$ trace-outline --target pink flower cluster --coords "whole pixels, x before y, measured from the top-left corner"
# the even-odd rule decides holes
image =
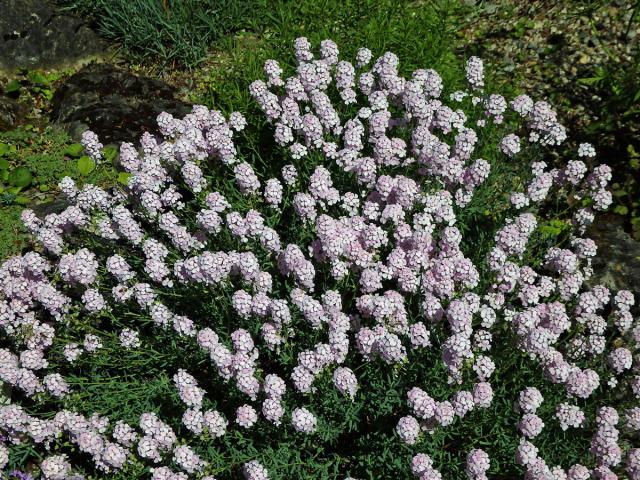
[[[101,350],[107,341],[124,350],[144,349],[145,332],[135,319],[147,318],[158,331],[198,346],[209,358],[212,369],[242,400],[225,413],[205,408],[208,392],[196,373],[179,368],[169,373],[182,404],[182,430],[177,431],[156,412],[143,412],[136,427],[95,414],[91,419],[63,409],[52,419],[32,418],[17,401],[0,409],[0,464],[7,464],[7,445],[28,441],[56,450],[39,465],[44,479],[72,478],[73,465],[56,440],[63,437],[105,474],[122,469],[129,459],[149,466],[153,480],[212,479],[209,463],[195,441],[216,441],[230,429],[243,433],[264,421],[302,437],[321,433],[322,416],[301,405],[324,379],[351,402],[363,393],[358,365],[377,364],[398,375],[424,350],[435,350],[447,373],[449,394],[442,396],[426,377],[407,392],[407,411],[400,414],[395,429],[398,439],[418,450],[426,437],[492,405],[496,394],[490,381],[500,366],[495,337],[513,339],[507,348],[529,358],[565,397],[544,420],[542,391],[532,385],[519,392],[514,406],[520,417],[512,432],[521,437],[515,458],[529,480],[611,478],[624,470],[632,480],[640,479],[640,452],[631,442],[640,428],[640,407],[620,411],[602,404],[594,420],[579,407],[607,387],[620,397],[640,396],[637,350],[640,345],[640,327],[632,314],[634,294],[589,283],[596,244],[583,234],[597,212],[609,206],[611,169],[603,164],[590,171],[581,159],[552,167],[535,161],[521,191],[511,192],[509,216],[495,234],[486,262],[474,263],[465,240],[464,212],[488,180],[493,163],[478,157],[487,124],[501,132],[496,153],[508,163],[530,157],[530,143],[551,149],[566,141],[567,133],[548,103],[522,95],[510,101],[495,93],[485,93],[484,66],[478,57],[469,58],[466,70],[468,88],[444,99],[442,78],[433,70],[417,70],[407,79],[400,74],[398,57],[389,51],[376,59],[368,49],[359,49],[354,64],[340,58],[337,44],[325,39],[316,59],[306,38],[295,41],[296,73],[289,78],[276,60],[265,62],[266,81],[256,80],[248,89],[273,128],[275,143],[290,163],[270,179],[247,161],[233,139],[248,123],[238,111],[227,116],[199,104],[181,120],[163,112],[157,119],[159,135],[143,134],[139,148],[127,142],[120,146],[120,163],[131,176],[125,193],[63,179],[59,186],[70,206],[42,219],[25,209],[22,220],[43,249],[8,259],[0,268],[0,327],[12,343],[0,351],[0,379],[16,390],[26,403],[44,396],[54,402],[74,391],[65,376],[49,365],[56,346],[70,365]],[[532,442],[555,423],[562,429],[596,427],[585,464],[549,467]],[[539,261],[532,262],[529,247],[544,218],[544,205],[551,193],[571,196],[584,206],[572,210],[569,241],[545,249]],[[211,288],[231,300],[228,314],[238,325],[232,332],[216,319],[189,318],[170,302],[171,292],[177,287]],[[115,344],[106,332],[85,332],[73,341],[64,341],[86,325],[68,327],[68,319],[81,312],[91,320],[111,315],[115,305],[136,313],[122,319]],[[469,448],[464,470],[470,480],[489,479],[492,461],[483,449]],[[431,457],[419,452],[411,461],[411,472],[422,480],[443,478]],[[229,194],[213,190],[206,172],[213,161],[230,174]],[[243,462],[241,471],[246,480],[268,480],[268,470],[256,459]],[[283,374],[276,374],[264,360],[284,353],[295,358]],[[81,142],[97,162],[103,149],[96,135],[86,131]],[[310,346],[296,333],[298,317],[320,339]],[[90,237],[109,246],[108,255],[83,246],[78,240]],[[592,159],[597,155],[590,144],[581,144],[575,155]],[[298,245],[287,232],[291,223],[303,233]],[[220,250],[223,238],[236,249]],[[322,159],[323,164],[305,164],[307,158]],[[352,284],[349,303],[344,287]]]

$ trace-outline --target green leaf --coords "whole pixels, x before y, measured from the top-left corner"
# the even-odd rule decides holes
[[[626,206],[622,205],[618,205],[613,209],[614,213],[621,215],[623,215],[623,216],[628,214],[628,209]]]
[[[53,96],[53,91],[50,89],[42,89],[40,93],[48,100],[52,100]]]
[[[28,78],[33,84],[44,85],[48,84],[49,82],[48,78],[40,72],[38,71],[30,71],[27,75]]]
[[[116,158],[118,153],[118,149],[114,146],[108,146],[103,149],[103,154],[106,160],[112,163],[115,158]]]
[[[126,172],[120,172],[118,175],[117,181],[125,186],[128,185],[131,175],[130,173]]]
[[[8,144],[0,142],[0,156],[3,156],[10,151],[10,147]]]
[[[635,95],[633,101],[634,102],[638,102],[636,101],[640,100],[640,90],[638,90]]]
[[[599,72],[598,70],[596,76],[592,77],[587,77],[578,79],[578,83],[585,85],[594,85],[598,83],[603,80],[606,76],[606,72],[605,72],[601,70]]]
[[[19,81],[14,79],[5,86],[4,90],[6,94],[17,92],[21,89],[21,85]]]
[[[7,170],[11,167],[10,166],[9,162],[5,159],[0,158],[0,170]]]
[[[21,196],[16,196],[16,198],[14,200],[15,203],[21,205],[29,204],[30,200],[28,197]]]
[[[79,143],[75,143],[69,145],[64,149],[63,154],[68,156],[70,157],[77,158],[82,156],[84,152],[84,147]]]
[[[96,165],[93,159],[88,156],[82,156],[77,160],[77,164],[78,170],[80,174],[85,176],[92,172],[95,169]]]
[[[557,219],[553,219],[540,226],[540,230],[545,236],[549,236],[554,237],[559,235],[567,227],[566,223],[562,221]]]
[[[0,170],[0,180],[4,181],[4,182],[8,181],[9,175],[9,171],[7,170]]]
[[[43,185],[45,184],[39,186],[39,190],[42,192],[48,192],[50,189],[51,188],[47,185]]]
[[[26,167],[17,167],[10,172],[9,177],[9,183],[14,186],[22,188],[26,187],[30,185],[33,179],[31,171]]]

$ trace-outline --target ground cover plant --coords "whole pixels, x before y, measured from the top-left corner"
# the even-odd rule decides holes
[[[266,61],[265,78],[246,86],[264,119],[197,106],[183,120],[160,114],[157,131],[120,147],[118,163],[126,172],[126,188],[104,189],[65,178],[58,185],[70,204],[62,212],[41,218],[26,209],[21,217],[40,247],[7,260],[0,269],[2,340],[0,378],[11,387],[0,413],[1,460],[10,478],[201,478],[411,478],[640,479],[638,346],[640,327],[633,316],[634,293],[588,284],[596,245],[583,234],[596,213],[609,207],[611,171],[587,142],[574,151],[562,146],[568,133],[549,104],[522,94],[508,98],[486,89],[483,63],[477,56],[467,59],[465,85],[450,85],[428,65],[402,74],[402,56],[360,48],[353,57],[339,56],[337,43],[324,39],[318,47],[302,37],[294,40],[295,62]],[[97,166],[107,158],[98,136],[85,131],[81,144]]]
[[[80,182],[88,182],[102,186],[113,185],[117,180],[117,173],[111,161],[117,152],[114,146],[106,150],[107,159],[97,169],[94,161],[86,155],[81,144],[72,141],[68,134],[61,128],[47,124],[39,126],[28,124],[0,134],[0,214],[2,221],[0,232],[0,257],[4,259],[21,251],[28,247],[27,235],[20,219],[21,210],[26,207],[42,211],[55,203],[58,192],[57,185],[61,178],[68,176]]]

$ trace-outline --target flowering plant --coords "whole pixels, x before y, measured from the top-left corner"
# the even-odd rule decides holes
[[[482,60],[473,56],[466,64],[467,87],[447,93],[436,70],[415,70],[408,79],[400,74],[398,57],[388,52],[374,60],[368,48],[359,49],[354,63],[340,59],[337,44],[323,40],[317,59],[305,37],[295,41],[296,73],[288,77],[275,59],[265,62],[266,81],[253,81],[249,91],[264,114],[276,145],[254,144],[247,130],[258,129],[237,112],[226,115],[199,105],[182,120],[165,113],[158,116],[158,134],[144,133],[138,146],[121,144],[119,162],[129,175],[127,189],[104,190],[65,179],[59,185],[70,206],[42,219],[27,209],[22,218],[41,247],[6,261],[1,268],[0,324],[7,340],[0,352],[0,379],[11,387],[11,403],[0,408],[0,464],[21,467],[21,459],[43,457],[34,470],[46,480],[89,477],[175,479],[266,478],[466,478],[588,479],[639,478],[640,378],[635,354],[640,341],[640,325],[633,318],[634,294],[588,283],[597,245],[584,235],[596,212],[610,205],[610,169],[604,164],[591,169],[595,148],[583,143],[575,153],[562,149],[567,133],[548,103],[522,95],[510,100],[486,91]],[[103,148],[97,135],[86,131],[82,140],[88,155],[100,163]]]

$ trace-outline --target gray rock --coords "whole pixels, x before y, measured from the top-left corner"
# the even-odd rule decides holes
[[[10,130],[19,125],[26,112],[26,107],[15,100],[5,96],[0,96],[0,131],[5,131]]]
[[[58,195],[50,201],[31,205],[30,207],[37,217],[44,219],[48,215],[53,213],[55,214],[59,214],[63,211],[70,205],[68,200],[62,194]]]
[[[31,69],[40,68],[58,68],[76,65],[86,59],[94,57],[105,50],[106,44],[91,29],[84,20],[62,12],[47,0],[0,0],[0,70],[11,71],[21,68]]]
[[[596,222],[592,225],[587,233],[598,245],[597,257],[593,260],[594,275],[590,280],[591,284],[602,284],[614,290],[625,289],[632,291],[636,295],[640,294],[640,242],[636,241],[623,229],[622,218],[616,215],[603,215],[596,218]]]
[[[160,112],[166,111],[180,117],[192,110],[190,105],[177,99],[175,89],[161,81],[136,75],[126,71],[120,70],[109,64],[90,64],[68,79],[55,93],[53,99],[52,120],[65,126],[72,136],[78,138],[79,134],[88,128],[95,132],[104,144],[125,141],[136,141],[144,131],[157,131],[156,118]]]

